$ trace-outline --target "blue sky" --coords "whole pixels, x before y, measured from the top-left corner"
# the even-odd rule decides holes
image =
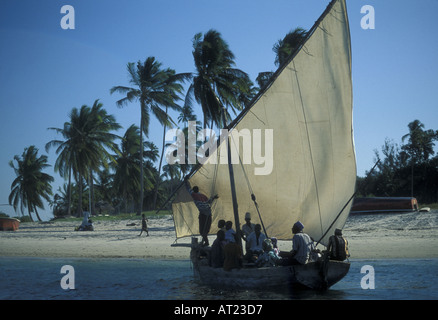
[[[154,56],[166,67],[170,67],[179,72],[193,72],[192,39],[197,32],[205,32],[212,28],[220,32],[236,56],[236,66],[249,74],[254,82],[258,72],[275,70],[272,45],[289,31],[298,26],[309,29],[328,5],[329,0],[226,0],[216,1],[194,0],[127,1],[97,0],[90,1],[80,0],[1,0],[0,5],[0,147],[0,204],[7,204],[11,184],[15,176],[8,163],[16,155],[21,155],[26,147],[33,145],[40,149],[40,154],[46,154],[44,146],[49,141],[58,137],[47,127],[62,127],[72,108],[92,104],[98,98],[123,127],[121,134],[132,124],[139,124],[139,107],[135,103],[120,110],[115,103],[121,96],[108,93],[112,86],[129,84],[125,64]],[[436,95],[438,91],[438,39],[436,35],[438,0],[401,1],[397,0],[347,0],[352,42],[353,64],[354,128],[358,175],[363,176],[374,164],[374,149],[380,149],[387,137],[400,145],[402,136],[408,132],[407,124],[417,118],[429,129],[438,129],[438,109]],[[72,5],[75,10],[75,30],[64,30],[59,23],[64,15],[60,13],[62,5]],[[375,30],[361,29],[361,7],[369,4],[375,9]],[[162,130],[154,120],[151,125],[149,138],[160,147]],[[54,192],[64,181],[52,169],[46,171],[55,177]],[[51,150],[48,154],[50,165],[54,164],[57,155]],[[0,206],[0,211],[16,215],[9,206]],[[52,216],[47,206],[41,214],[46,219]]]

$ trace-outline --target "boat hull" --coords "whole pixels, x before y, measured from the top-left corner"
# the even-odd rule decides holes
[[[255,267],[247,267],[226,271],[221,268],[213,268],[208,265],[208,259],[200,259],[192,255],[194,278],[202,284],[214,287],[223,288],[243,289],[299,287],[318,290],[323,290],[327,289],[342,279],[348,273],[350,266],[349,262],[334,261],[330,260],[326,262],[322,261],[313,262],[303,265],[282,266],[257,268]]]
[[[385,213],[405,213],[418,211],[418,204],[416,198],[404,197],[377,197],[373,198],[355,198],[350,214],[362,214]]]
[[[0,231],[15,231],[19,228],[20,220],[13,218],[0,217]]]

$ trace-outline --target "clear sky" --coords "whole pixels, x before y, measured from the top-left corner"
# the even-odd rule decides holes
[[[0,0],[0,150],[0,211],[16,215],[7,204],[11,184],[16,175],[7,163],[16,155],[21,155],[26,147],[34,144],[39,150],[39,154],[46,154],[44,147],[47,142],[61,137],[46,129],[50,127],[62,127],[73,107],[91,106],[97,98],[124,128],[118,132],[122,135],[131,124],[139,124],[139,105],[133,104],[121,109],[114,103],[122,96],[108,93],[114,85],[128,85],[126,64],[154,56],[165,66],[180,72],[193,72],[192,41],[194,34],[214,28],[220,32],[236,56],[236,67],[248,73],[254,82],[258,72],[275,70],[272,46],[288,32],[298,26],[309,29],[328,5],[329,0],[223,0],[217,1],[195,0],[124,0],[79,0]],[[380,149],[386,137],[401,145],[401,137],[408,132],[408,123],[416,119],[421,121],[427,129],[438,129],[438,103],[436,97],[438,90],[438,19],[438,0],[401,1],[397,0],[347,0],[352,42],[353,67],[354,128],[358,173],[361,177],[374,165],[374,149]],[[61,29],[61,8],[65,5],[72,5],[75,11],[75,30]],[[375,11],[375,29],[361,29],[361,8],[365,5],[372,5]],[[155,120],[151,125],[149,138],[160,147],[162,130]],[[55,177],[54,193],[64,181],[52,168],[47,172]],[[57,156],[53,150],[48,153],[49,163],[53,166]],[[46,219],[52,217],[47,206],[40,216]]]

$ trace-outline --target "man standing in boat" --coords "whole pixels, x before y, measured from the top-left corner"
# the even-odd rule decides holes
[[[212,201],[218,198],[218,194],[210,198],[210,199],[205,195],[199,192],[198,186],[195,186],[189,191],[199,211],[199,231],[202,237],[201,245],[209,246],[208,234],[210,230],[212,219],[211,205]]]

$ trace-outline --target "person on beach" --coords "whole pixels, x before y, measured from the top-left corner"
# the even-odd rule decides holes
[[[348,249],[348,242],[342,235],[342,230],[338,229],[336,229],[334,235],[330,236],[329,241],[329,243],[327,247],[327,251],[331,260],[343,261],[347,259],[350,255]]]
[[[88,217],[90,217],[90,213],[86,211],[84,211],[83,214],[83,219],[82,224],[78,227],[75,228],[75,231],[94,231],[94,227],[92,223],[92,220]]]
[[[201,245],[207,246],[209,245],[208,234],[210,230],[212,221],[211,203],[218,198],[218,195],[213,196],[212,198],[208,199],[208,197],[203,194],[199,192],[198,186],[195,186],[189,191],[199,211],[199,231],[202,237]]]
[[[282,257],[282,265],[301,265],[305,264],[309,262],[311,253],[314,249],[314,245],[312,240],[309,235],[303,232],[304,226],[299,220],[292,226],[292,232],[294,235],[292,239],[293,244],[292,251],[284,253],[282,251],[280,254]]]
[[[142,214],[142,228],[140,234],[137,236],[141,236],[144,230],[146,232],[146,236],[149,236],[147,224],[148,219],[146,217],[145,219],[145,214]]]

